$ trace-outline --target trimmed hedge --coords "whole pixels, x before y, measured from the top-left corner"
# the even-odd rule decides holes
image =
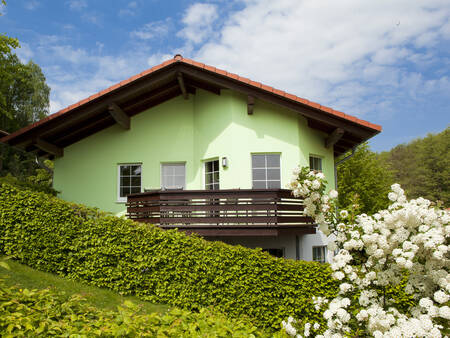
[[[175,308],[163,313],[139,314],[140,308],[131,302],[127,301],[115,311],[101,310],[89,305],[83,297],[79,295],[72,296],[67,300],[64,295],[48,290],[32,290],[7,287],[0,279],[0,331],[3,337],[46,337],[50,336],[69,337],[90,337],[94,336],[107,337],[267,337],[271,335],[267,332],[261,331],[251,324],[241,320],[230,320],[207,309],[202,309],[198,314]],[[276,335],[280,337],[284,336],[281,332]]]
[[[331,271],[328,265],[319,263],[278,259],[258,250],[228,245],[221,242],[210,242],[196,236],[188,236],[175,230],[165,231],[153,226],[107,215],[97,210],[70,203],[46,194],[22,190],[3,183],[0,187],[0,251],[34,268],[85,281],[97,286],[110,288],[124,294],[134,294],[143,299],[153,302],[166,303],[195,311],[210,306],[233,317],[249,316],[258,327],[280,328],[280,323],[290,315],[299,318],[307,318],[320,323],[324,322],[322,315],[314,309],[311,299],[313,295],[333,298],[337,291],[337,283],[331,279]]]

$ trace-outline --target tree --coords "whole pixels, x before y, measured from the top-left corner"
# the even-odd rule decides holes
[[[386,208],[389,202],[387,195],[393,182],[393,177],[391,173],[387,168],[387,165],[378,158],[377,154],[371,151],[367,143],[363,143],[356,150],[352,157],[338,166],[337,170],[339,198],[339,207],[342,209],[350,209],[354,205],[356,200],[359,205],[360,211],[367,214],[372,214],[379,210]]]
[[[380,158],[390,169],[393,173],[396,182],[401,184],[409,198],[417,198],[420,196],[435,201],[441,200],[448,207],[450,203],[450,193],[449,189],[450,175],[450,135],[450,126],[442,132],[438,134],[428,134],[424,139],[417,139],[407,144],[402,144],[397,146],[388,152],[381,153]]]
[[[31,61],[24,65],[13,51],[19,44],[17,40],[0,34],[0,129],[9,132],[15,131],[27,125],[37,121],[45,117],[49,110],[49,96],[50,90],[45,82],[45,78],[39,66]],[[15,176],[21,178],[34,174],[35,169],[38,168],[35,162],[34,156],[23,152],[4,144],[0,144],[0,176],[10,173]]]

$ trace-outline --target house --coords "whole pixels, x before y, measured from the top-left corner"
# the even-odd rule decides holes
[[[300,164],[325,172],[330,188],[334,188],[335,158],[382,131],[380,126],[222,70],[177,55],[171,59],[70,106],[35,123],[0,139],[1,141],[41,156],[54,159],[54,187],[63,199],[88,205],[116,213],[125,210],[129,194],[129,217],[155,223],[164,228],[174,227],[189,232],[196,232],[210,239],[263,248],[275,255],[295,259],[324,260],[326,240],[316,229],[309,219],[303,215],[301,201],[293,199],[285,188],[291,177],[292,169]]]

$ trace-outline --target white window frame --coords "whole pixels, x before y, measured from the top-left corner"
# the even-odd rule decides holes
[[[127,197],[121,197],[120,195],[121,183],[120,185],[121,174],[121,170],[120,172],[121,166],[135,166],[139,165],[141,168],[141,183],[140,192],[142,192],[143,187],[142,189],[143,183],[142,185],[143,168],[142,161],[141,163],[137,162],[138,163],[118,163],[117,166],[117,203],[126,203],[127,201]]]
[[[186,179],[187,173],[186,166],[186,162],[161,162],[160,165],[160,186],[161,190],[166,190],[163,186],[163,166],[168,165],[180,165],[184,166],[184,186],[183,191],[186,187]],[[171,189],[173,188],[169,188],[169,190]]]
[[[265,152],[263,153],[251,153],[250,158],[250,166],[252,179],[251,183],[252,189],[258,189],[260,188],[254,188],[253,187],[253,181],[254,183],[253,174],[253,155],[278,155],[280,160],[279,168],[280,172],[280,190],[282,187],[283,178],[282,175],[282,153],[280,152]],[[268,169],[274,169],[274,167],[266,167],[266,171]],[[266,187],[267,187],[267,184],[268,180],[266,180]],[[256,180],[261,182],[263,181],[261,180]],[[268,188],[264,188],[266,189],[270,189]],[[272,180],[271,180],[269,181],[274,181]],[[266,164],[267,166],[267,161]],[[265,189],[261,188],[260,189]]]
[[[309,154],[309,164],[310,170],[314,170],[319,172],[323,172],[323,167],[324,161],[322,156],[317,155],[313,154]],[[310,167],[311,162],[311,158],[319,159],[321,164],[321,169],[319,170],[314,169]]]
[[[219,191],[220,189],[220,185],[221,171],[220,169],[221,165],[220,158],[218,157],[214,158],[207,159],[202,161],[202,185],[204,190],[208,190],[206,188],[206,163],[214,161],[218,161],[219,182]]]
[[[323,246],[313,246],[312,249],[312,260],[317,262],[324,263],[326,262],[327,258],[327,246],[325,245],[321,245]],[[317,248],[323,249],[323,258],[319,260],[314,258],[314,249],[318,249]]]

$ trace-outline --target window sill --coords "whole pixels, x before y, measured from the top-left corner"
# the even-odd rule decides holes
[[[115,203],[118,204],[125,204],[128,202],[125,200],[116,200]]]

